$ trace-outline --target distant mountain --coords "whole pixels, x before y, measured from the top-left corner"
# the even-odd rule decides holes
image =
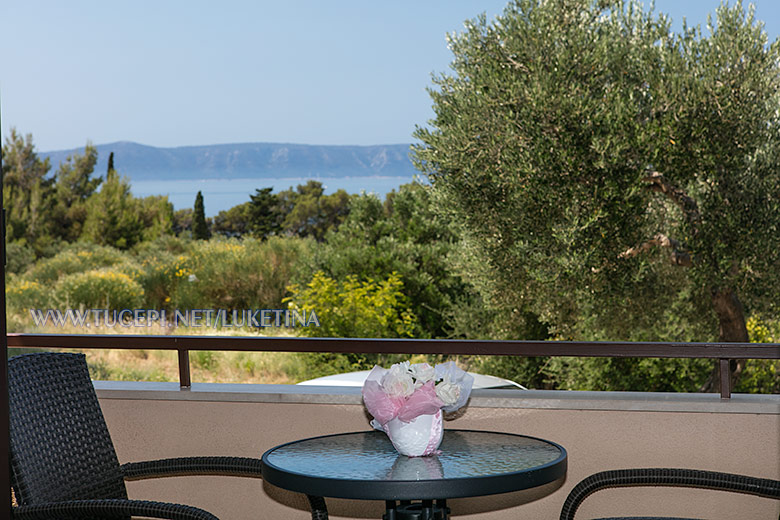
[[[243,178],[318,177],[377,176],[402,176],[411,177],[417,173],[409,157],[410,144],[363,146],[339,146],[263,143],[230,144],[160,148],[125,141],[98,145],[98,162],[95,173],[102,174],[106,171],[109,153],[114,151],[114,163],[117,171],[133,180],[227,179]],[[82,148],[70,150],[43,152],[39,156],[49,157],[53,170],[70,155],[84,152]]]

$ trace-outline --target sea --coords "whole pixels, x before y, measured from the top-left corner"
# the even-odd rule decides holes
[[[167,195],[175,210],[193,207],[197,192],[202,191],[206,216],[211,217],[236,205],[248,202],[257,189],[272,187],[275,193],[304,184],[309,180],[316,180],[322,183],[326,194],[330,194],[342,188],[350,194],[373,193],[383,200],[387,194],[403,185],[414,181],[416,177],[374,176],[350,176],[346,177],[334,177],[312,178],[298,177],[271,179],[243,178],[228,179],[176,180],[131,180],[132,194],[138,197],[154,195]]]

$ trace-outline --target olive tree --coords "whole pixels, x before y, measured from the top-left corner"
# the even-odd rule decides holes
[[[745,313],[776,313],[780,273],[780,43],[769,44],[762,26],[740,4],[720,6],[705,35],[697,26],[673,34],[669,18],[646,11],[638,3],[618,0],[518,0],[491,24],[483,17],[466,23],[465,31],[448,39],[454,57],[451,73],[436,76],[431,90],[435,119],[416,130],[415,162],[429,176],[439,208],[460,224],[467,244],[462,256],[487,300],[504,316],[506,336],[514,334],[511,325],[522,312],[532,312],[549,325],[554,337],[578,339],[748,341]]]

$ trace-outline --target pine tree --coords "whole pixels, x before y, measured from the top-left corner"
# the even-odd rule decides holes
[[[102,245],[108,245],[121,249],[128,249],[143,239],[144,225],[140,201],[132,196],[129,180],[125,177],[120,177],[116,170],[110,170],[99,191],[92,193],[86,202],[86,220],[84,221],[81,239]]]
[[[192,225],[192,234],[194,239],[203,240],[208,240],[210,237],[210,232],[206,223],[203,197],[200,191],[197,194],[194,206],[193,220]]]
[[[39,253],[52,243],[51,228],[51,218],[55,201],[54,176],[49,176],[50,164],[48,158],[42,160],[36,152],[31,133],[23,137],[13,127],[2,148],[3,188],[3,206],[7,209],[6,220],[6,239],[10,242],[16,240],[23,240]]]

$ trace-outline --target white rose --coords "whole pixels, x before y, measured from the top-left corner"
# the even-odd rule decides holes
[[[386,393],[392,397],[408,397],[414,392],[415,388],[414,381],[408,370],[408,366],[393,365],[382,378],[380,384]]]
[[[412,375],[420,386],[425,383],[433,379],[435,375],[435,369],[426,363],[420,363],[411,365],[410,370]]]
[[[460,396],[460,387],[457,385],[445,380],[436,385],[435,389],[437,397],[447,406],[455,404],[458,400]]]

